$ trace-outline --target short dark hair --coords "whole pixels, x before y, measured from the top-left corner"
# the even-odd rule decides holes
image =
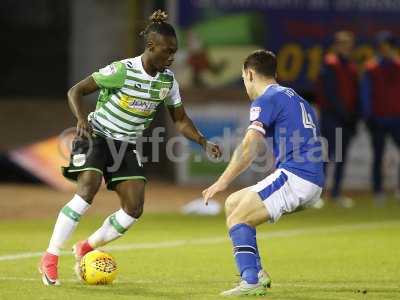
[[[263,49],[257,50],[250,54],[245,60],[243,65],[244,69],[252,68],[258,73],[265,76],[270,77],[275,77],[276,73],[277,65],[276,55],[272,51],[268,51]]]
[[[150,22],[151,23],[147,25],[147,27],[139,34],[144,37],[147,42],[149,34],[153,32],[166,36],[172,36],[176,37],[176,33],[172,25],[166,22],[166,21],[168,17],[167,13],[161,10],[155,10],[149,18]]]

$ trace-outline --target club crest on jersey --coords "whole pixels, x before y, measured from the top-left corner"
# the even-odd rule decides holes
[[[75,154],[74,156],[73,154],[72,162],[73,166],[78,167],[80,167],[84,165],[86,161],[86,154]]]
[[[252,121],[256,120],[259,116],[261,111],[261,107],[252,107],[250,110],[250,121]]]
[[[164,100],[168,94],[169,90],[169,88],[161,88],[159,94],[159,98],[162,100]]]

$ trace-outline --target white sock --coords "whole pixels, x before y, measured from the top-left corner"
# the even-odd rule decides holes
[[[61,250],[64,244],[69,238],[77,226],[81,216],[85,213],[90,206],[84,199],[79,196],[80,195],[75,194],[71,201],[66,204],[61,210],[58,216],[49,245],[47,252],[48,252],[54,255],[60,255]]]
[[[126,213],[121,209],[108,217],[107,217],[102,226],[94,233],[88,238],[88,244],[94,248],[102,246],[122,236],[137,220]]]

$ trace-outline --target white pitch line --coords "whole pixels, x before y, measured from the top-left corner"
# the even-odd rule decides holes
[[[400,290],[398,286],[391,284],[384,284],[369,286],[365,286],[364,283],[322,283],[315,282],[315,284],[293,283],[278,283],[274,282],[272,287],[285,287],[304,288],[311,289],[315,288],[322,289],[357,289],[361,291],[365,289],[366,290],[373,289],[371,290],[382,289],[389,289]],[[148,280],[140,280],[118,279],[113,282],[123,284],[152,284],[159,283],[158,281]],[[0,281],[13,281],[38,282],[41,280],[37,278],[15,277],[0,277]],[[165,283],[172,284],[192,283],[196,281],[182,280],[164,280]],[[76,283],[80,283],[79,279],[73,278],[69,278],[61,280],[64,282]]]
[[[400,226],[400,221],[386,221],[382,222],[374,222],[358,223],[346,225],[329,226],[318,228],[304,228],[274,231],[270,232],[260,233],[256,237],[261,240],[273,238],[279,238],[306,235],[314,235],[340,232],[356,230],[365,230],[386,227]],[[160,242],[127,244],[106,247],[103,249],[110,251],[125,251],[145,249],[176,248],[174,247],[197,245],[210,245],[228,242],[228,237],[222,237],[204,238],[188,240],[176,240]],[[0,255],[0,261],[13,261],[41,256],[43,252],[27,252],[23,253],[6,255]],[[62,254],[72,254],[68,251],[63,251]]]

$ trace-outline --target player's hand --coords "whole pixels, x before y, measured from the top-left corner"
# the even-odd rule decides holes
[[[218,159],[221,157],[222,153],[221,149],[220,149],[219,145],[216,144],[212,142],[208,141],[206,141],[204,146],[205,152],[206,150],[207,155],[213,158]]]
[[[86,119],[79,119],[77,122],[77,136],[80,137],[84,137],[89,135],[92,133],[92,129],[89,123]]]
[[[208,205],[208,200],[213,197],[213,196],[219,192],[224,191],[228,186],[229,185],[219,180],[216,182],[208,188],[203,191],[202,193],[205,205]]]

